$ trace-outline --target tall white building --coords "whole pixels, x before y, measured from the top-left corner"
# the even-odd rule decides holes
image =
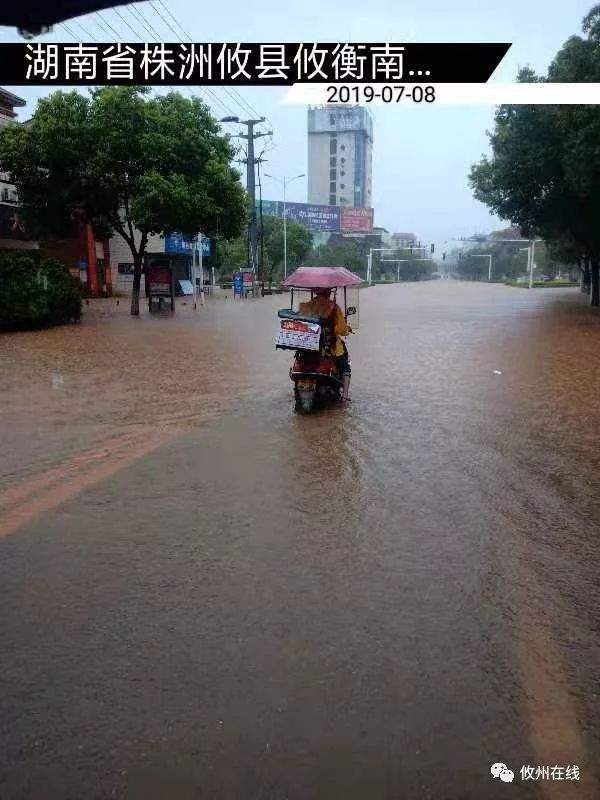
[[[373,128],[372,116],[366,108],[355,106],[327,106],[308,108],[308,202],[316,204],[362,207],[372,207],[372,162]]]

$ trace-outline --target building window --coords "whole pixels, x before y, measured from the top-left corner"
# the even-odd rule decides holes
[[[345,158],[343,157],[342,156],[340,160],[341,164],[344,164],[345,162]]]
[[[345,176],[345,171],[343,170],[341,170],[340,173],[341,176]]]
[[[346,198],[344,197],[340,197],[339,201],[341,205],[346,204],[347,202]]]
[[[330,182],[330,194],[336,192],[336,182],[334,181],[332,182]]]
[[[345,149],[345,145],[342,144],[340,148],[343,152]]]
[[[336,198],[335,194],[331,195],[330,193],[329,201],[329,205],[335,205],[336,203]]]
[[[340,185],[340,189],[343,189],[341,190],[345,189],[345,185],[343,183],[341,184]]]
[[[330,181],[334,181],[335,183],[337,175],[336,174],[336,169],[331,169],[330,172]]]
[[[330,141],[330,154],[336,154],[337,150],[337,139],[332,138]]]
[[[333,157],[330,157],[330,167],[336,167],[336,164],[337,160],[335,156],[331,156]]]
[[[334,115],[330,115],[330,124],[331,126],[335,126],[336,124],[336,116]]]

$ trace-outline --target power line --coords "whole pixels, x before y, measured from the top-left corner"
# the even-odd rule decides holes
[[[102,34],[108,33],[110,37],[110,30],[102,20],[99,14],[95,14],[93,18],[95,25],[104,33]]]
[[[62,26],[73,39],[78,40],[78,37],[76,33],[67,24],[63,22],[64,23],[61,23]]]
[[[142,9],[135,8],[136,13],[139,17],[142,24],[146,24],[146,28],[150,27],[157,37],[158,41],[162,39],[161,35],[152,24],[147,19]],[[234,113],[231,108],[230,108],[225,104],[210,90],[205,87],[206,93],[228,113]],[[191,98],[193,95],[188,87],[183,87]],[[155,8],[160,18],[165,22],[163,15],[160,14],[156,8]],[[170,29],[174,32],[178,39],[180,35],[176,33],[172,27]],[[146,37],[140,36],[142,40]],[[154,3],[150,4],[154,7]],[[139,33],[135,34],[139,36]]]
[[[244,99],[236,89],[232,88],[231,89],[223,87],[227,94],[231,97],[233,101],[240,105],[245,114],[248,112],[252,115],[260,116],[262,115]],[[176,26],[180,29],[182,35],[193,42],[193,40],[189,33],[183,27],[167,7],[163,0],[157,0]],[[164,21],[164,17],[156,6],[154,0],[149,0],[152,6],[159,15]],[[170,30],[178,37],[181,35],[169,24]]]
[[[98,39],[93,36],[80,22],[72,19],[71,22],[72,25],[75,25],[83,31],[84,35],[88,37],[88,39],[94,42],[98,42]],[[75,37],[77,41],[81,41],[81,37],[75,31]],[[61,23],[66,27],[65,22]]]
[[[157,37],[157,41],[160,41],[160,35],[154,27],[138,9],[135,5],[125,7],[129,10],[131,15],[136,17],[145,27],[150,33],[152,35]]]
[[[160,17],[167,26],[173,33],[176,37],[178,39],[180,35],[165,18],[161,12],[157,7],[153,0],[149,0],[150,4],[155,11]]]
[[[135,37],[139,35],[136,30],[135,31],[125,18],[120,12],[117,8],[113,8],[112,10],[127,27],[131,30]],[[142,39],[144,38],[143,36]]]
[[[117,40],[120,40],[121,38],[120,34],[113,28],[109,21],[104,18],[100,12],[97,12],[97,15],[111,32],[117,37]]]

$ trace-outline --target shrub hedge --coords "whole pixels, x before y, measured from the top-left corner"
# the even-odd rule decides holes
[[[81,316],[81,291],[79,281],[72,277],[67,267],[61,262],[54,259],[39,259],[38,254],[27,251],[11,251],[0,251],[0,331],[20,330],[46,327],[54,325],[77,322]]]

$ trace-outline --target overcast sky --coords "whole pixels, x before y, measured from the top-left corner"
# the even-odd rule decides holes
[[[333,4],[322,0],[241,2],[206,3],[195,0],[164,0],[175,20],[197,41],[328,41],[513,42],[513,46],[492,78],[497,81],[512,81],[519,67],[527,64],[542,72],[569,34],[579,33],[581,20],[592,4],[591,0],[527,0],[495,0],[494,4],[473,0],[368,0],[348,0]],[[442,244],[446,238],[487,231],[500,225],[471,195],[466,178],[471,164],[489,149],[486,131],[492,124],[493,108],[482,106],[407,105],[374,108],[374,203],[376,224],[394,231],[412,231],[425,240]],[[265,172],[289,176],[307,171],[306,108],[282,105],[283,90],[266,87],[237,90],[254,108],[269,119],[274,131],[274,145],[266,155]],[[125,6],[118,11],[105,11],[99,19],[93,14],[68,24],[81,40],[109,41],[101,25],[108,23],[127,41],[151,39],[138,16]],[[179,28],[156,0],[134,4],[149,24],[156,28],[165,42],[177,40],[167,22],[178,32]],[[30,116],[43,89],[13,89],[29,103],[21,117]],[[288,200],[306,201],[306,180],[301,178],[288,188]],[[235,94],[219,90],[216,94],[237,114],[245,115]],[[280,199],[280,185],[264,177],[263,198]],[[74,41],[68,32],[60,27],[43,41]],[[1,41],[22,41],[12,29],[0,28]],[[228,112],[205,94],[219,117]],[[126,22],[140,34],[135,39]]]

